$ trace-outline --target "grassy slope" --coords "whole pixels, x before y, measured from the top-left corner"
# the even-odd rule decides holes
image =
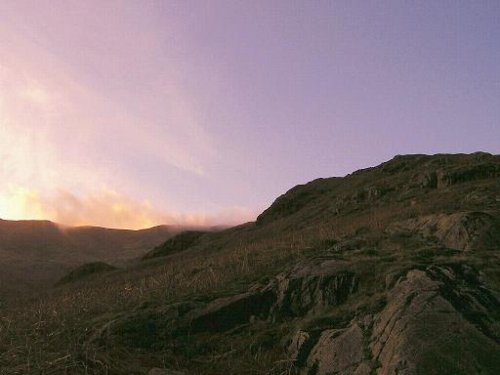
[[[136,320],[112,341],[88,348],[84,343],[105,323],[134,311],[145,311],[160,315],[164,305],[178,301],[206,300],[243,291],[256,282],[263,282],[291,265],[322,256],[333,257],[345,262],[360,276],[360,287],[356,297],[328,314],[300,322],[301,327],[347,321],[361,310],[376,311],[384,304],[386,279],[412,266],[454,261],[466,262],[484,271],[484,276],[495,291],[500,291],[500,252],[489,249],[465,252],[444,249],[430,241],[414,236],[388,235],[386,229],[390,223],[434,213],[476,211],[488,211],[500,219],[500,179],[466,172],[484,164],[500,165],[499,158],[480,154],[471,156],[399,157],[375,169],[361,171],[342,179],[323,179],[293,189],[282,197],[254,223],[207,235],[195,246],[183,252],[142,262],[125,270],[96,276],[87,282],[50,290],[35,298],[14,302],[0,309],[0,374],[127,373],[146,373],[147,369],[155,366],[187,369],[193,373],[219,374],[223,372],[244,374],[285,373],[292,367],[283,348],[283,338],[297,329],[297,320],[273,325],[258,325],[234,332],[182,336],[173,348],[161,336],[147,336],[149,319]],[[426,187],[426,174],[435,169],[452,171],[460,180],[447,184],[444,178],[440,188]],[[137,331],[148,337],[146,344],[137,343]],[[332,255],[332,248],[338,245],[340,250]]]

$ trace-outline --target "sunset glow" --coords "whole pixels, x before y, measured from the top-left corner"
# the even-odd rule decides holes
[[[298,3],[293,6],[288,2],[185,2],[85,1],[77,2],[6,0],[0,6],[0,219],[47,219],[70,225],[97,225],[138,229],[159,224],[234,224],[252,220],[280,194],[293,185],[319,177],[345,174],[358,168],[376,164],[399,153],[466,152],[479,150],[500,153],[500,105],[500,72],[498,3],[491,2],[489,12],[474,13],[464,4],[453,7],[404,3],[390,10],[379,4]]]

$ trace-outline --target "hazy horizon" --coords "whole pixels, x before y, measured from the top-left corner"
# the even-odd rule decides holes
[[[279,195],[295,185],[321,177],[341,176],[361,168],[377,165],[397,154],[476,152],[500,153],[500,47],[500,2],[460,3],[447,1],[416,3],[389,1],[379,4],[365,2],[167,1],[87,1],[83,2],[6,0],[0,3],[0,173],[0,219],[45,219],[68,225],[88,225],[137,229],[163,224],[232,225],[252,220]]]

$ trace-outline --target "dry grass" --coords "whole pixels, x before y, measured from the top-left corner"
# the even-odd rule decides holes
[[[149,265],[100,277],[80,285],[62,287],[29,300],[13,301],[9,309],[0,311],[0,356],[1,374],[31,374],[74,373],[101,373],[104,369],[91,369],[87,367],[85,358],[81,358],[83,345],[87,335],[95,329],[96,319],[106,320],[122,312],[132,310],[144,304],[159,305],[195,295],[205,295],[227,290],[228,284],[233,288],[245,288],[248,283],[278,270],[286,264],[302,257],[307,248],[299,246],[300,241],[295,238],[291,240],[277,239],[271,243],[241,243],[235,247],[204,256],[171,257],[169,262],[156,261]]]

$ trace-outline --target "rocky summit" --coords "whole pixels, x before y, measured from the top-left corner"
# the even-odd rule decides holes
[[[500,374],[500,156],[483,153],[468,154],[410,155],[398,156],[376,167],[361,170],[344,177],[320,179],[293,188],[281,196],[252,223],[215,232],[189,232],[170,239],[125,268],[91,274],[77,283],[62,283],[39,296],[20,301],[6,301],[0,312],[0,374],[188,374],[421,375],[434,374],[493,375]]]

